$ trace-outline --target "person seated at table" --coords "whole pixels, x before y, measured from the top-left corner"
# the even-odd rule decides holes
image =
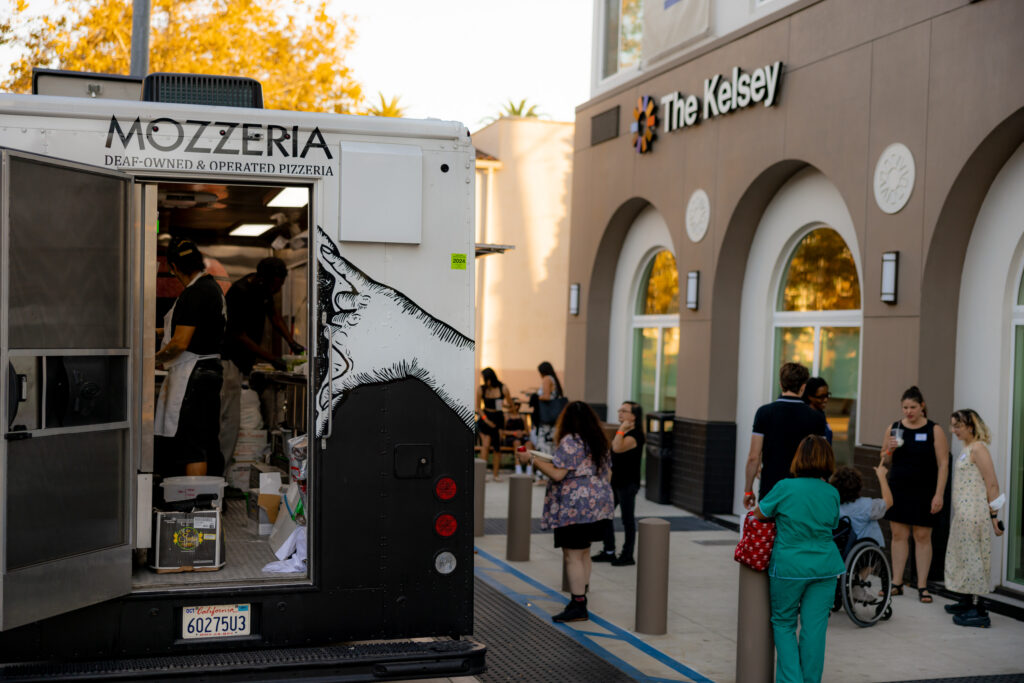
[[[501,431],[502,437],[501,446],[510,447],[513,451],[517,451],[528,443],[529,436],[524,419],[520,412],[521,402],[518,398],[513,398],[505,419],[504,427]],[[515,466],[515,474],[522,474],[524,470],[522,465],[517,460]],[[528,463],[525,467],[526,474],[533,474],[533,468]]]

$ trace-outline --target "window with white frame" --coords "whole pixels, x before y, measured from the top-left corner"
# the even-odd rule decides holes
[[[606,79],[626,69],[636,66],[641,56],[643,17],[643,0],[602,0],[601,69],[601,79]]]
[[[667,249],[656,253],[645,263],[637,292],[632,323],[633,335],[631,397],[648,412],[655,410],[674,412],[676,403],[676,384],[679,343],[679,297],[678,274],[674,257]]]
[[[803,236],[789,255],[779,287],[773,320],[774,334],[774,355],[772,385],[777,387],[779,369],[784,362],[797,362],[808,368],[812,377],[820,376],[827,382],[830,394],[825,416],[833,433],[833,447],[838,463],[852,465],[855,434],[856,405],[859,392],[860,336],[862,323],[861,296],[856,265],[848,246],[838,232],[828,227],[818,227]]]

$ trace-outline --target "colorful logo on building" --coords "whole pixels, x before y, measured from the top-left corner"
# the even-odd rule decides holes
[[[657,124],[657,106],[653,97],[645,95],[639,98],[633,112],[634,121],[629,128],[632,135],[632,144],[637,153],[643,154],[650,151],[656,134]]]

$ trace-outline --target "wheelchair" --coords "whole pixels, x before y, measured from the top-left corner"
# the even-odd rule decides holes
[[[835,601],[832,609],[833,613],[843,608],[851,620],[859,627],[869,627],[881,620],[887,620],[892,616],[891,599],[892,574],[889,562],[881,547],[872,539],[857,539],[853,534],[849,518],[843,517],[833,537],[845,562],[845,571],[838,581]]]

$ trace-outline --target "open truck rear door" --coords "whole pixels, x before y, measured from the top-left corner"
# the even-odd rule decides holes
[[[8,630],[131,592],[132,427],[130,418],[132,351],[132,179],[123,173],[0,148],[0,213],[3,217],[0,250],[0,364],[9,374],[0,385],[0,402],[5,411],[0,462],[0,630]]]

